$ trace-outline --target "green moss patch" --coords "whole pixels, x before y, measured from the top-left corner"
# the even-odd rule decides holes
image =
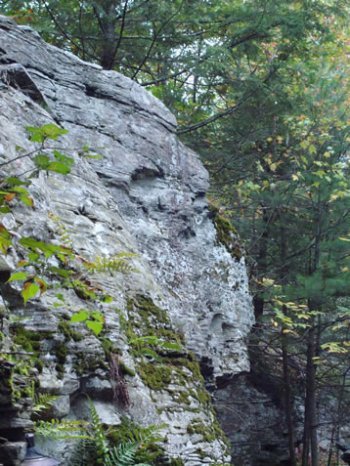
[[[127,375],[131,377],[135,377],[136,375],[135,371],[128,366],[126,364],[123,360],[120,359],[119,362],[119,367],[123,375]]]
[[[147,386],[153,390],[161,390],[166,389],[171,382],[172,378],[172,369],[168,366],[169,365],[142,361],[138,363],[138,372],[143,381]]]
[[[132,353],[137,361],[137,370],[144,383],[152,390],[167,390],[171,382],[184,388],[178,391],[169,390],[175,402],[190,406],[192,398],[204,405],[210,404],[210,396],[205,389],[204,382],[196,357],[185,349],[183,336],[175,331],[166,312],[154,304],[150,297],[140,296],[128,300],[127,306],[129,321],[121,317],[121,324],[128,338]],[[161,342],[172,343],[182,347],[181,351],[166,350],[166,345],[157,344],[158,339]]]
[[[170,461],[169,466],[184,466],[185,464],[181,458],[172,458]]]
[[[198,434],[203,437],[203,441],[210,443],[218,439],[222,439],[223,434],[221,428],[218,429],[218,426],[214,423],[208,425],[203,423],[202,419],[195,419],[187,426],[187,431],[189,435]]]
[[[31,361],[32,367],[36,367],[40,373],[43,369],[43,362],[40,358],[41,342],[46,339],[52,338],[52,332],[47,331],[41,332],[34,331],[26,329],[23,325],[13,325],[11,328],[12,339],[14,344],[19,346],[25,351],[31,354]]]
[[[240,260],[244,252],[241,246],[236,228],[232,224],[229,219],[225,218],[222,214],[219,213],[219,209],[211,204],[209,204],[209,210],[216,230],[218,243],[222,244],[234,259]]]
[[[78,331],[74,329],[71,323],[66,321],[62,319],[59,323],[58,325],[58,329],[65,337],[66,341],[68,341],[72,340],[77,342],[82,340],[84,338],[82,334]]]
[[[41,338],[39,333],[27,330],[23,327],[16,327],[13,331],[13,339],[14,343],[22,347],[25,351],[32,352],[38,352],[40,349],[40,342]]]

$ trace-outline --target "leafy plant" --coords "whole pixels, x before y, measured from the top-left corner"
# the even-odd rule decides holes
[[[111,445],[110,437],[113,432],[118,439],[118,427],[106,429],[99,418],[97,411],[92,401],[89,401],[90,422],[80,421],[62,420],[40,421],[36,422],[36,434],[47,438],[80,440],[70,462],[70,466],[85,466],[88,464],[97,464],[103,466],[152,466],[148,463],[144,462],[137,462],[137,454],[140,449],[145,447],[149,447],[152,442],[159,440],[159,436],[154,435],[157,429],[154,425],[144,428],[137,428],[135,424],[130,423],[131,428],[129,432],[123,429],[123,435],[116,446]]]
[[[36,435],[41,436],[45,438],[56,439],[91,439],[87,432],[88,427],[88,423],[84,421],[78,420],[61,420],[53,419],[49,421],[44,421],[40,420],[35,422],[35,429]]]
[[[109,451],[107,459],[104,466],[150,466],[150,463],[136,463],[135,457],[140,445],[136,442],[130,442],[120,444]]]
[[[39,415],[49,410],[52,406],[52,405],[57,398],[57,396],[48,394],[49,393],[35,393],[35,386],[33,382],[32,387],[32,393],[31,397],[34,401],[33,410],[32,410],[34,414],[38,414]]]
[[[183,346],[178,342],[171,341],[167,341],[155,335],[148,335],[129,339],[129,343],[133,348],[135,352],[140,356],[148,356],[157,360],[160,352],[183,352],[184,350]]]
[[[104,318],[102,313],[98,311],[92,311],[81,309],[80,311],[74,314],[71,318],[71,323],[85,323],[86,327],[89,329],[97,336],[102,332],[104,324]]]
[[[128,273],[134,270],[128,261],[132,258],[136,256],[136,254],[123,252],[110,257],[102,257],[100,256],[96,257],[94,261],[84,261],[83,264],[86,269],[91,273],[96,272],[102,272],[106,271],[111,272],[115,272]]]
[[[44,125],[40,127],[28,126],[26,129],[29,134],[29,140],[33,142],[44,144],[48,140],[57,140],[59,137],[68,133],[68,130],[61,128],[55,124],[50,123]]]
[[[16,282],[22,286],[21,294],[25,303],[46,291],[47,285],[42,275],[52,272],[47,261],[53,256],[64,264],[73,253],[69,248],[56,244],[43,242],[31,237],[21,237],[18,242],[24,257],[18,264],[18,269],[9,277],[8,283]],[[49,140],[56,140],[68,131],[54,124],[50,123],[39,127],[27,127],[30,142],[39,144],[38,148],[26,153],[21,148],[17,149],[22,152],[17,156],[0,164],[2,166],[9,165],[19,159],[28,158],[32,159],[37,170],[48,170],[63,174],[69,173],[74,162],[73,158],[69,157],[55,149],[51,151],[47,149],[45,144]],[[11,212],[13,203],[18,200],[31,209],[35,206],[27,188],[30,183],[28,179],[24,180],[17,176],[10,176],[0,182],[0,209],[2,213]],[[13,234],[4,225],[0,223],[0,249],[5,255],[13,244]]]

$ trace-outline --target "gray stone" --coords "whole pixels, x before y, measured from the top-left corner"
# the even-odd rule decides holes
[[[26,452],[26,442],[7,442],[0,445],[0,460],[4,466],[19,466],[22,462],[25,456]]]
[[[51,408],[51,412],[52,418],[56,419],[60,419],[66,416],[70,413],[70,398],[67,394],[62,396],[58,396],[53,402]]]

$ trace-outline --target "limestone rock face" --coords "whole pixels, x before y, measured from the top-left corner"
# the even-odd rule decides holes
[[[164,423],[165,453],[170,458],[179,458],[187,466],[230,462],[224,443],[218,432],[215,417],[192,351],[211,379],[236,374],[249,369],[246,341],[253,319],[244,260],[236,257],[220,242],[205,195],[208,188],[208,176],[197,155],[178,140],[175,133],[176,121],[163,104],[134,82],[119,74],[82,61],[71,54],[46,44],[30,28],[17,26],[10,20],[0,16],[0,167],[3,176],[33,173],[34,167],[30,157],[22,157],[7,165],[3,163],[21,154],[38,150],[37,144],[29,141],[26,127],[54,123],[68,130],[68,134],[49,144],[75,159],[73,170],[67,177],[43,171],[31,178],[30,190],[35,206],[14,205],[12,213],[2,215],[2,223],[17,239],[30,236],[38,240],[68,245],[84,261],[113,258],[117,253],[133,253],[129,260],[133,269],[123,273],[95,270],[89,280],[96,289],[102,290],[112,298],[107,302],[90,300],[75,288],[65,287],[53,280],[45,294],[23,307],[15,286],[3,293],[12,317],[4,324],[10,335],[16,318],[25,329],[41,335],[39,355],[43,371],[38,376],[42,390],[58,396],[53,409],[57,417],[79,417],[86,409],[86,394],[94,399],[102,421],[116,426],[125,413],[141,424]],[[160,363],[137,353],[130,342],[149,334],[184,342],[183,354],[168,353]],[[129,400],[127,406],[113,401],[115,391],[106,360],[106,348],[112,345],[121,360],[137,374],[124,376]],[[97,337],[81,324],[78,330],[84,338],[75,338],[67,330],[67,319],[82,309],[101,311],[105,320],[103,337]],[[15,246],[3,260],[11,271],[22,255]],[[67,464],[65,445],[60,452],[57,442],[51,445],[56,456]],[[163,369],[168,377],[168,383],[158,381],[156,375]],[[93,155],[100,154],[101,158],[84,157],[86,150]],[[131,323],[137,330],[130,334]]]

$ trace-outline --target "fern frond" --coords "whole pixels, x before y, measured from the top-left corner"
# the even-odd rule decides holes
[[[104,257],[98,256],[93,262],[87,261],[82,262],[87,269],[90,273],[99,272],[103,272],[107,271],[113,273],[111,272],[129,273],[135,270],[128,261],[136,255],[132,253],[120,253],[110,257]]]
[[[128,443],[123,443],[109,450],[107,457],[106,466],[130,466],[135,464],[135,455],[139,447],[138,443],[132,442],[126,442]]]
[[[50,395],[46,393],[39,393],[34,396],[34,403],[32,411],[36,414],[39,414],[49,409],[57,398],[58,397],[54,395]]]
[[[79,442],[78,442],[69,460],[68,466],[80,466],[95,465],[98,459],[97,456],[95,442],[89,439],[83,439]]]
[[[65,225],[60,217],[52,212],[48,212],[48,217],[55,223],[57,230],[57,232],[63,245],[69,248],[72,248],[72,240],[68,231]]]
[[[95,406],[91,400],[89,400],[89,406],[91,422],[91,431],[96,447],[99,458],[106,458],[108,454],[109,450],[108,440],[104,429],[95,407]]]
[[[146,447],[150,445],[164,440],[163,436],[158,432],[164,427],[166,427],[166,424],[156,425],[152,424],[147,426],[141,426],[135,423],[127,417],[123,417],[121,426],[117,426],[111,429],[115,440],[119,443],[127,443],[129,442],[138,443],[140,448]]]
[[[45,438],[56,439],[90,439],[91,437],[86,433],[88,424],[86,422],[79,420],[61,420],[53,419],[49,421],[39,421],[35,422],[35,430],[36,434],[41,436]]]

